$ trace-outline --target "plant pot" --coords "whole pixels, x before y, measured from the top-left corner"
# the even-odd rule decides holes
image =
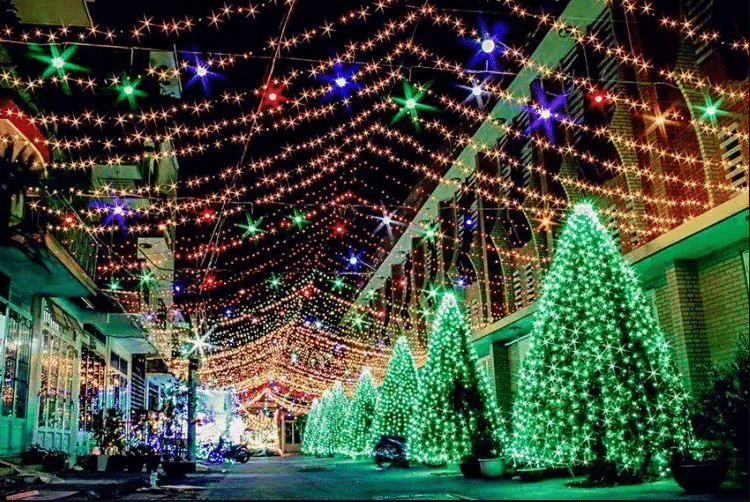
[[[671,467],[672,474],[675,480],[684,491],[689,494],[706,493],[717,492],[725,477],[727,469],[726,463],[719,460],[712,461],[689,463],[673,463]]]
[[[140,455],[129,455],[126,462],[127,464],[127,468],[128,472],[138,473],[142,472],[145,462],[144,456]]]
[[[24,451],[20,453],[21,459],[21,465],[35,465],[42,464],[44,460],[44,456],[38,451],[32,451]]]
[[[505,461],[501,458],[490,458],[486,459],[479,459],[480,469],[481,473],[484,477],[491,478],[496,478],[500,477],[504,474],[505,470]]]
[[[43,468],[45,472],[59,472],[65,469],[66,465],[66,459],[64,456],[54,455],[49,455],[44,459],[43,464]]]
[[[194,462],[178,461],[166,461],[162,463],[162,467],[167,477],[177,479],[184,478],[186,474],[195,472],[196,466]]]
[[[524,469],[519,469],[518,471],[521,481],[526,482],[537,482],[543,480],[546,476],[546,469],[542,468],[528,468]]]
[[[459,467],[462,474],[467,478],[481,478],[482,474],[480,466],[480,463],[478,459],[470,459],[462,463],[461,463]]]
[[[103,472],[107,470],[108,461],[109,455],[89,455],[89,459],[88,466],[90,471],[99,472]]]
[[[149,473],[157,470],[159,466],[160,462],[160,455],[148,455],[144,457],[146,466],[146,469]]]
[[[120,472],[124,471],[127,464],[127,457],[123,455],[110,455],[107,461],[106,472]]]

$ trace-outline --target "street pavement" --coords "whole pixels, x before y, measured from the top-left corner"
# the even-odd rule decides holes
[[[550,479],[537,482],[522,482],[517,478],[493,480],[479,479],[465,479],[456,469],[416,466],[404,469],[379,470],[372,461],[356,461],[342,458],[274,457],[270,458],[253,458],[246,464],[228,465],[221,480],[210,484],[196,497],[205,500],[229,500],[233,499],[270,500],[286,499],[295,500],[316,499],[331,500],[354,499],[377,500],[462,500],[500,499],[515,500],[521,499],[616,500],[620,499],[637,500],[692,500],[696,499],[713,500],[738,498],[727,493],[709,496],[687,497],[672,479],[637,485],[606,488],[576,488],[565,486],[571,479]]]

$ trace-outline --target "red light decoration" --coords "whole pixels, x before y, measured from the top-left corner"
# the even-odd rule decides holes
[[[280,83],[275,85],[269,82],[263,92],[260,108],[262,110],[270,108],[278,108],[283,103],[288,101],[289,99],[282,94],[284,84]]]
[[[67,213],[62,219],[62,223],[64,227],[69,228],[73,226],[77,221],[77,219],[75,215],[71,213]]]
[[[597,110],[602,113],[606,113],[606,108],[610,102],[607,92],[600,89],[595,89],[586,94],[587,106],[589,110]]]

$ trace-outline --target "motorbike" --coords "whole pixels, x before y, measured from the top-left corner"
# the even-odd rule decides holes
[[[248,463],[250,456],[250,451],[242,444],[233,445],[231,444],[227,445],[221,437],[218,443],[214,449],[207,455],[207,461],[211,463],[222,463],[228,460],[243,463]]]
[[[374,448],[375,462],[381,469],[386,470],[394,466],[403,467],[408,467],[409,462],[406,456],[406,438],[399,436],[392,436],[384,435]]]

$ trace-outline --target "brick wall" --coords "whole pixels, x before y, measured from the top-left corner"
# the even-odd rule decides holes
[[[705,318],[705,326],[712,364],[719,364],[731,360],[738,334],[747,334],[750,323],[748,299],[748,289],[741,251],[747,250],[747,242],[741,246],[730,247],[699,264],[699,278]]]

